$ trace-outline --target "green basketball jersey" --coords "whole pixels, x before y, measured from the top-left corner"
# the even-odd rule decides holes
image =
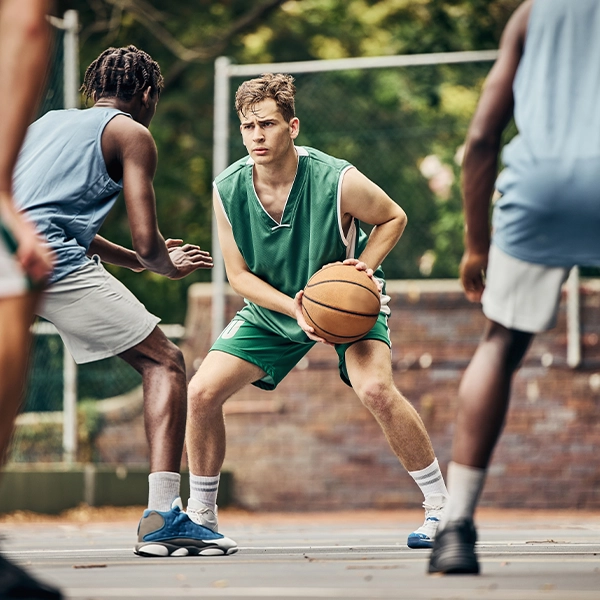
[[[340,210],[341,185],[344,172],[353,166],[349,163],[308,147],[297,147],[299,161],[296,175],[280,223],[276,222],[263,207],[256,193],[253,182],[253,160],[246,157],[233,164],[216,178],[215,185],[238,247],[251,272],[291,298],[305,286],[309,278],[326,264],[359,256],[367,243],[367,236],[361,229],[356,219],[346,236],[342,230]],[[295,319],[259,306],[247,300],[246,305],[238,314],[244,320],[277,333],[289,339],[302,343],[313,343],[300,328]],[[378,276],[384,277],[379,270]]]

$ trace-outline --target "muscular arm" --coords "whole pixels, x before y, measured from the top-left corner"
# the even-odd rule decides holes
[[[96,235],[87,252],[88,256],[92,256],[96,254],[101,257],[102,261],[122,267],[128,268],[135,271],[140,271],[144,269],[139,261],[136,252],[116,244],[99,235]]]
[[[385,258],[399,240],[406,226],[407,218],[405,212],[379,187],[356,169],[350,169],[344,176],[342,184],[341,211],[344,222],[354,218],[369,224],[374,225],[365,248],[358,260],[366,264],[368,268],[374,270],[379,267]]]
[[[50,4],[45,0],[0,0],[0,38],[2,45],[0,56],[0,97],[2,101],[2,115],[0,125],[0,191],[12,193],[12,175],[19,151],[27,128],[34,116],[45,83],[50,41],[50,31],[45,17]]]
[[[296,319],[295,304],[294,300],[255,275],[250,271],[236,244],[231,227],[224,213],[218,194],[214,190],[213,195],[213,202],[217,223],[219,239],[229,283],[236,293],[254,303],[265,308],[285,314]]]
[[[156,212],[156,202],[153,184],[157,163],[157,150],[153,139],[149,131],[141,125],[124,116],[118,116],[113,119],[106,128],[103,137],[108,136],[108,143],[115,136],[118,142],[118,150],[123,171],[123,189],[134,250],[140,264],[145,268],[164,276],[175,277],[178,271],[170,259],[164,238],[159,231]]]
[[[483,273],[486,267],[490,243],[489,209],[497,174],[499,153],[502,134],[513,113],[513,83],[524,47],[527,25],[533,0],[526,0],[511,17],[502,35],[499,57],[490,72],[483,89],[481,97],[467,135],[462,177],[463,199],[465,215],[465,253],[461,265],[461,279],[468,298],[473,301],[479,301],[484,288]]]
[[[102,141],[102,148],[105,160],[110,170],[117,163],[122,170],[124,196],[125,200],[135,256],[131,255],[126,249],[97,236],[88,252],[97,252],[103,260],[137,270],[147,269],[173,279],[179,279],[199,268],[213,268],[212,259],[209,253],[201,250],[198,246],[187,244],[181,246],[181,240],[165,240],[158,229],[153,181],[157,163],[157,150],[150,132],[142,125],[123,115],[118,115],[110,121],[103,132]]]
[[[0,0],[0,39],[2,45],[0,55],[0,103],[2,110],[0,121],[0,217],[13,233],[18,244],[17,256],[22,267],[34,281],[40,281],[47,277],[52,267],[53,255],[30,223],[23,218],[15,209],[12,196],[12,183],[13,171],[26,130],[34,116],[45,83],[50,41],[50,31],[45,17],[50,4],[45,0]]]

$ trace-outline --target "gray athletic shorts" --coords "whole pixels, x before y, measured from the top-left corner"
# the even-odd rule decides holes
[[[550,267],[545,265],[530,263],[509,256],[493,244],[490,249],[486,278],[486,286],[482,298],[483,312],[487,318],[507,328],[532,333],[537,333],[551,329],[555,326],[560,302],[562,285],[567,279],[570,269],[562,267]]]
[[[5,298],[25,295],[30,290],[28,280],[21,268],[15,257],[16,245],[11,235],[3,226],[0,221],[0,298]]]
[[[96,361],[120,354],[141,342],[153,331],[160,319],[150,313],[123,284],[105,270],[96,256],[95,257],[77,270],[49,286],[44,292],[42,302],[37,314],[54,324],[75,361],[80,364]]]

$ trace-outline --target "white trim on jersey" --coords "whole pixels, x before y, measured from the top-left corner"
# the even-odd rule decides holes
[[[226,219],[230,226],[232,226],[225,209],[223,201],[219,193],[216,183],[213,182],[213,187],[217,195],[220,204]]]
[[[349,165],[342,170],[339,177],[337,193],[337,214],[338,226],[341,239],[347,249],[346,254],[346,258],[355,258],[354,254],[357,240],[356,229],[354,219],[352,220],[350,228],[347,235],[344,234],[343,227],[341,209],[342,187],[343,179],[347,171],[356,167]]]
[[[343,177],[347,171],[356,167],[352,166],[348,166],[341,173],[338,185],[337,202],[338,225],[341,238],[346,247],[346,259],[357,258],[355,255],[358,236],[355,220],[353,218],[347,235],[344,235],[342,224],[341,205],[341,194]],[[389,295],[380,293],[380,312],[388,316],[392,313],[388,305],[391,299]],[[382,284],[384,283],[381,279],[375,278]]]
[[[276,225],[271,228],[272,232],[282,227],[291,227],[291,224],[286,224],[281,222],[277,222],[264,207],[256,191],[253,176],[252,179],[252,188],[256,199],[264,212]],[[295,175],[284,204],[282,215],[282,220],[286,207],[297,176],[299,161],[298,161]],[[303,156],[308,156],[309,154],[305,148],[300,146],[295,148],[298,157]],[[253,160],[250,156],[245,164],[251,165],[255,165]]]

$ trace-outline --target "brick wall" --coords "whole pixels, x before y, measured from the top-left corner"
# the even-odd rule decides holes
[[[317,345],[275,391],[268,392],[249,386],[226,403],[227,453],[225,468],[234,474],[234,496],[240,505],[253,509],[280,510],[413,507],[421,502],[420,492],[390,450],[378,425],[352,392],[338,377],[336,355],[332,348]],[[595,282],[584,282],[581,287],[583,364],[575,371],[567,367],[564,297],[557,329],[537,337],[514,383],[511,408],[503,437],[497,449],[481,504],[506,507],[573,508],[600,508],[600,311],[600,287]],[[389,282],[394,373],[397,386],[414,404],[424,420],[444,472],[449,461],[457,390],[460,378],[478,343],[485,322],[479,306],[467,303],[456,281],[397,282]],[[190,288],[187,328],[189,336],[183,347],[191,371],[195,370],[210,347],[210,285],[198,283]],[[232,292],[227,297],[228,319],[243,304]]]
[[[332,348],[316,345],[273,393],[248,386],[226,403],[227,451],[225,469],[233,474],[235,502],[244,507],[263,510],[309,510],[414,507],[422,502],[420,492],[390,450],[377,423],[338,376],[336,354]],[[566,366],[566,326],[564,297],[557,328],[536,338],[514,383],[511,408],[503,437],[498,444],[481,505],[508,507],[600,509],[600,284],[586,281],[581,287],[583,364],[575,371]],[[462,374],[478,343],[485,322],[479,306],[467,303],[456,281],[397,282],[388,282],[392,311],[391,324],[394,374],[397,385],[421,413],[444,472],[449,461],[457,390]],[[141,414],[132,420],[105,428],[96,441],[100,460],[134,465],[148,460]],[[210,345],[211,301],[209,284],[195,284],[190,289],[184,351],[191,375],[206,354]],[[228,319],[242,306],[241,300],[231,292],[227,297]]]

